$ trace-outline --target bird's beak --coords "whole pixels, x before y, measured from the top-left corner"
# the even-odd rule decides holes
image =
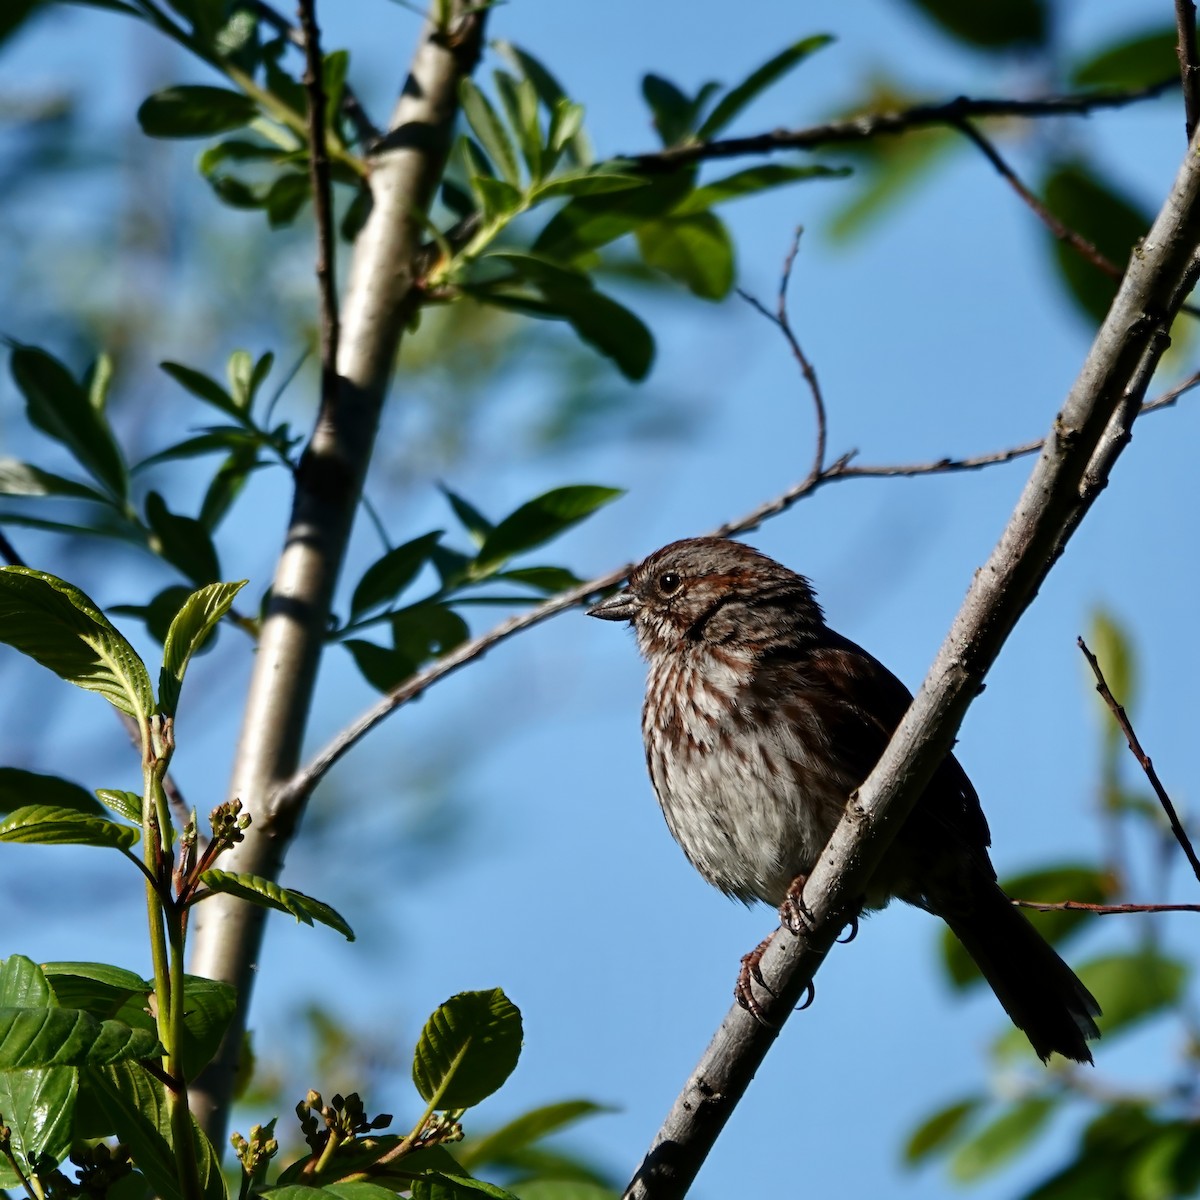
[[[628,588],[624,588],[586,611],[588,616],[610,621],[633,620],[640,607],[640,601]]]

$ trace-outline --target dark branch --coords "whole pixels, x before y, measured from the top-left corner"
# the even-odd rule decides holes
[[[1085,912],[1095,915],[1115,915],[1145,913],[1178,912],[1200,912],[1200,904],[1137,904],[1133,903],[1108,905],[1075,901],[1039,902],[1017,899],[1012,899],[1012,903],[1016,906],[1042,912],[1067,911],[1076,911]]]
[[[307,92],[310,151],[309,156],[317,239],[316,273],[318,282],[320,309],[322,404],[328,406],[336,403],[339,388],[337,368],[339,329],[332,205],[332,184],[326,137],[326,97],[323,81],[323,61],[315,10],[315,0],[299,0],[298,12],[306,60],[306,68],[303,80]]]
[[[1185,106],[1187,139],[1190,143],[1200,120],[1200,53],[1197,48],[1196,7],[1194,0],[1176,0],[1175,5],[1179,41],[1177,48]]]
[[[919,105],[895,112],[869,114],[795,130],[779,129],[764,134],[674,146],[657,152],[627,156],[625,161],[647,173],[668,172],[689,164],[712,159],[768,154],[786,149],[813,149],[821,146],[864,142],[880,136],[899,135],[918,128],[960,126],[966,120],[1000,117],[1035,118],[1087,114],[1100,110],[1122,107],[1159,96],[1179,85],[1175,77],[1144,88],[1116,91],[1049,96],[1028,100],[958,98],[945,103]]]
[[[1113,714],[1118,725],[1125,736],[1131,751],[1139,763],[1165,812],[1173,833],[1180,845],[1198,881],[1200,881],[1200,861],[1180,821],[1174,805],[1158,777],[1151,760],[1141,746],[1126,712],[1113,695],[1105,679],[1097,659],[1088,648],[1080,636],[1077,643],[1097,679],[1096,689]]]

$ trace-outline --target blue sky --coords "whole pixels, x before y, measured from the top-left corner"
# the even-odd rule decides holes
[[[516,1075],[478,1117],[495,1123],[532,1105],[582,1094],[616,1106],[572,1139],[622,1176],[632,1169],[728,1005],[738,960],[774,923],[769,910],[746,911],[705,886],[668,836],[645,775],[638,723],[643,673],[631,636],[572,612],[497,650],[394,718],[330,780],[330,795],[290,859],[285,882],[332,901],[364,935],[358,944],[274,920],[261,960],[254,1018],[263,1046],[286,1048],[288,1031],[270,1026],[300,995],[317,994],[344,1013],[393,1031],[403,1060],[427,1012],[454,991],[501,985],[525,1012],[526,1050]],[[1051,273],[1037,223],[979,157],[964,150],[853,244],[830,244],[828,221],[857,181],[806,184],[729,208],[742,287],[769,300],[794,226],[807,228],[792,290],[792,320],[825,385],[832,455],[857,447],[864,462],[912,462],[998,449],[1043,434],[1083,359],[1091,334]],[[1188,399],[1140,424],[1115,476],[1002,655],[962,731],[959,752],[985,803],[1000,871],[1100,853],[1094,801],[1099,722],[1074,640],[1102,605],[1134,630],[1142,678],[1137,726],[1178,804],[1194,771],[1196,530],[1200,409]],[[937,1169],[903,1175],[897,1165],[902,1138],[929,1110],[986,1084],[986,1048],[1004,1021],[991,995],[951,996],[935,959],[937,922],[898,906],[874,918],[822,968],[815,1006],[792,1019],[697,1182],[695,1196],[819,1193],[933,1198],[961,1193]],[[548,556],[588,576],[749,510],[805,473],[813,436],[809,401],[779,335],[735,298],[716,307],[681,298],[645,311],[659,341],[657,364],[635,403],[686,402],[697,423],[690,438],[578,445],[562,456],[534,459],[496,443],[460,463],[448,482],[496,516],[547,487],[586,480],[629,490]],[[832,31],[839,40],[745,114],[742,132],[815,122],[846,102],[865,73],[886,70],[934,98],[1038,88],[1016,65],[961,57],[902,3],[796,6],[516,0],[495,10],[491,32],[535,51],[587,106],[589,130],[600,154],[642,150],[654,143],[638,84],[651,68],[693,89],[708,77],[734,81],[794,37]],[[874,652],[913,688],[920,682],[977,566],[988,556],[1029,470],[1021,463],[948,479],[846,482],[824,490],[749,539],[812,578],[832,624]],[[138,885],[95,853],[0,848],[0,903],[11,916],[5,948],[41,959],[105,957],[143,968]],[[23,36],[6,58],[6,88],[71,86],[100,136],[160,83],[205,81],[200,69],[154,50],[152,36],[108,15],[64,8]],[[1086,145],[1148,208],[1157,209],[1183,150],[1182,114],[1168,101],[1025,133],[1005,150],[1026,171],[1053,145]],[[58,688],[42,719],[14,699],[14,738],[4,760],[110,787],[137,768],[91,698]],[[176,774],[201,811],[219,801],[236,732],[233,698],[250,667],[246,645],[228,635],[184,699]],[[379,0],[323,5],[326,46],[348,45],[360,90],[380,119],[389,107],[418,25],[410,12]],[[223,548],[229,575],[263,582],[288,512],[282,482],[261,481]],[[442,775],[455,849],[436,869],[387,844],[420,816],[421,795],[397,786],[415,767]],[[1096,1079],[1133,1087],[1162,1078],[1180,1032],[1164,1027],[1101,1045]],[[314,748],[372,699],[344,655],[326,660],[309,744]],[[1139,26],[1137,5],[1077,4],[1063,21],[1062,45],[1082,49]],[[218,369],[246,331],[226,330],[201,354],[180,320],[150,353]],[[1055,1165],[1072,1125],[1068,1118],[1016,1169],[972,1194],[1006,1196]],[[442,502],[429,486],[412,490],[387,522],[399,540],[445,522]],[[127,602],[143,583],[136,569],[115,579],[90,560],[79,567],[102,603]],[[1072,947],[1073,960],[1129,943],[1129,933],[1105,926]],[[23,451],[12,387],[3,384],[3,454]],[[518,411],[541,381],[513,376],[491,402]],[[414,1097],[401,1076],[372,1107],[415,1116]],[[73,577],[57,543],[34,539],[35,565]],[[217,210],[198,181],[182,180],[224,229],[262,220]],[[54,218],[69,223],[93,203],[88,193],[60,197]],[[4,656],[4,686],[22,694],[33,668]],[[3,329],[34,343],[53,338],[12,311]],[[1184,949],[1187,914],[1161,922],[1166,944]],[[363,521],[351,556],[360,569],[376,553]],[[274,303],[275,278],[242,284],[262,306]],[[98,924],[80,925],[78,902],[92,904]]]

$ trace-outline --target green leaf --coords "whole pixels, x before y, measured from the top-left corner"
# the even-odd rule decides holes
[[[464,1166],[473,1169],[483,1164],[503,1161],[516,1152],[587,1117],[616,1110],[585,1099],[558,1102],[537,1108],[523,1114],[472,1144],[463,1148],[458,1157]]]
[[[288,227],[311,197],[311,183],[307,174],[298,172],[286,172],[276,177],[268,188],[264,197],[264,203],[270,227],[275,229]]]
[[[1047,206],[1066,226],[1086,239],[1110,262],[1124,270],[1136,245],[1150,227],[1150,217],[1082,162],[1058,167],[1045,182],[1044,195]],[[1118,283],[1068,245],[1048,233],[1060,275],[1079,307],[1096,323],[1104,319],[1116,293]]]
[[[849,167],[831,167],[819,164],[799,165],[773,164],[769,163],[746,169],[697,188],[682,200],[671,212],[672,218],[706,211],[716,205],[802,180],[844,178],[853,173]]]
[[[131,791],[111,789],[96,789],[96,794],[106,807],[129,820],[136,823],[140,823],[142,815],[142,797]]]
[[[27,496],[56,496],[81,499],[103,504],[111,503],[108,497],[88,486],[12,458],[0,458],[0,495]]]
[[[520,1054],[523,1036],[521,1014],[499,987],[488,991],[469,991],[455,995],[436,1009],[426,1022],[414,1053],[413,1081],[422,1098],[440,1111],[471,1108],[499,1089],[515,1068]]]
[[[318,922],[335,929],[350,941],[355,940],[355,935],[343,918],[330,906],[296,890],[284,888],[270,880],[250,874],[237,874],[216,869],[201,873],[201,882],[210,892],[233,895],[254,904],[288,913],[298,921],[310,926]]]
[[[495,577],[528,585],[549,594],[557,593],[579,585],[584,581],[565,568],[547,566],[515,569],[498,573]]]
[[[443,532],[436,530],[409,541],[387,552],[367,568],[356,586],[351,600],[350,615],[352,621],[375,607],[389,603],[398,597],[416,577],[420,570],[428,561]]]
[[[230,608],[236,595],[248,581],[211,584],[191,594],[174,617],[165,639],[159,685],[159,709],[165,715],[173,717],[176,712],[181,687],[188,663]]]
[[[257,446],[250,445],[236,449],[226,457],[213,476],[205,493],[198,516],[200,523],[211,533],[219,526],[242,491],[251,473],[263,465]]]
[[[1093,904],[1107,903],[1114,895],[1113,880],[1104,872],[1085,864],[1064,863],[1050,865],[1001,880],[1005,893],[1014,898],[1049,903],[1072,900]],[[941,941],[943,959],[951,984],[960,989],[982,981],[982,976],[962,945],[948,929],[943,929]],[[1089,920],[1090,914],[1078,911],[1060,911],[1044,913],[1023,909],[1022,913],[1049,942],[1056,945]]]
[[[208,137],[245,126],[257,117],[258,109],[254,101],[241,93],[218,87],[202,85],[179,85],[162,90],[147,98],[138,109],[137,118],[144,133],[151,137],[168,138]]]
[[[539,103],[537,93],[531,81],[527,79],[516,79],[505,71],[497,70],[493,74],[497,89],[505,109],[509,124],[516,135],[531,180],[538,180],[542,174],[542,136],[538,113]]]
[[[481,574],[500,565],[515,555],[546,543],[624,493],[621,489],[589,485],[573,485],[554,489],[522,505],[498,524],[485,541],[476,560],[476,571]]]
[[[469,77],[464,77],[459,84],[459,98],[463,113],[473,132],[493,165],[498,168],[504,179],[515,188],[519,187],[520,177],[514,147],[502,122],[490,102]]]
[[[363,639],[345,639],[341,644],[351,655],[359,671],[368,684],[386,695],[415,672],[416,665],[410,656]]]
[[[162,370],[174,379],[193,395],[223,412],[240,420],[244,414],[232,397],[219,383],[199,371],[171,361],[163,361],[159,365]]]
[[[86,815],[72,808],[62,808],[45,805],[26,805],[12,811],[0,824],[0,842],[52,845],[71,844],[126,849],[136,844],[140,836],[138,829],[97,816]]]
[[[390,617],[394,649],[414,664],[414,669],[429,659],[449,652],[466,640],[470,630],[462,617],[444,604],[423,602],[399,610]]]
[[[32,1008],[0,1006],[0,1072],[33,1068],[99,1066],[123,1060],[157,1057],[163,1052],[156,1035],[112,1020],[100,1021],[84,1010],[74,1010],[57,1007]]]
[[[109,610],[116,615],[130,615],[144,621],[149,632],[160,644],[165,641],[170,625],[180,608],[193,592],[187,585],[172,585],[157,593],[148,605],[112,605]]]
[[[694,187],[695,173],[683,170],[649,180],[645,185],[614,194],[586,195],[573,198],[543,228],[531,249],[535,256],[561,263],[570,263],[630,233],[646,221],[658,218],[673,210]]]
[[[56,776],[31,772],[11,767],[0,767],[0,813],[9,813],[31,804],[45,805],[89,815],[103,815],[103,809],[86,789],[77,784]]]
[[[215,1056],[236,1009],[237,993],[233,986],[224,982],[191,975],[186,975],[184,987],[185,1006],[182,1048],[182,1068],[186,1077],[195,1079]]]
[[[978,49],[1006,52],[1015,48],[1044,46],[1049,33],[1050,21],[1045,0],[1003,0],[977,4],[963,4],[957,0],[909,0],[910,4],[921,10],[950,36]]]
[[[710,212],[699,212],[685,217],[668,217],[640,225],[636,234],[640,251],[645,262],[667,274],[702,299],[717,300],[724,298],[732,288],[735,274],[733,243],[724,224]]]
[[[529,194],[530,204],[564,196],[582,197],[598,195],[644,187],[650,182],[647,178],[619,172],[610,168],[600,167],[560,174],[534,187]]]
[[[936,1111],[922,1122],[909,1136],[904,1149],[904,1161],[907,1166],[916,1166],[940,1151],[957,1138],[965,1125],[984,1103],[981,1097],[968,1097]]]
[[[1080,978],[1097,999],[1104,1012],[1099,1022],[1106,1038],[1178,1002],[1182,996],[1189,976],[1189,968],[1181,961],[1147,949],[1136,953],[1107,956],[1085,964],[1077,971]]]
[[[523,201],[523,195],[520,190],[507,182],[484,175],[472,176],[471,184],[480,197],[481,206],[487,219],[509,216],[517,212]]]
[[[296,1184],[273,1187],[255,1191],[254,1195],[262,1200],[395,1200],[395,1192],[378,1184],[357,1181],[333,1183],[319,1187]]]
[[[1087,644],[1097,658],[1110,690],[1118,703],[1132,712],[1138,699],[1138,682],[1136,656],[1127,629],[1110,613],[1098,608],[1092,614]],[[1123,738],[1110,710],[1102,698],[1097,694],[1097,711],[1106,731],[1111,729],[1119,740]],[[1089,685],[1096,682],[1090,667],[1085,670]]]
[[[172,513],[159,493],[152,491],[146,496],[145,507],[146,519],[154,535],[151,548],[199,587],[219,580],[221,571],[218,558],[209,531],[199,520]]]
[[[1059,1108],[1059,1096],[1036,1096],[1016,1101],[998,1117],[975,1132],[956,1149],[950,1160],[951,1175],[960,1182],[969,1183],[997,1170],[1025,1148],[1043,1129],[1051,1115]]]
[[[1070,74],[1070,83],[1076,87],[1123,89],[1135,89],[1153,85],[1178,74],[1179,69],[1177,56],[1178,34],[1174,26],[1165,26],[1131,38],[1123,38],[1106,46],[1075,65]]]
[[[477,546],[481,545],[495,525],[463,497],[443,485],[439,485],[440,489],[450,505],[455,515],[467,531],[471,539]]]
[[[584,1180],[542,1178],[527,1180],[513,1185],[513,1194],[520,1200],[619,1200],[619,1193],[598,1183]]]
[[[720,133],[761,93],[806,59],[833,41],[830,35],[815,35],[800,40],[787,47],[755,70],[740,84],[730,90],[718,103],[697,131],[698,139],[708,140]]]
[[[63,364],[41,349],[22,345],[11,351],[10,368],[14,380],[25,399],[27,414],[32,424],[68,449],[83,468],[119,503],[128,496],[128,471],[104,414],[93,407],[88,395]]]
[[[159,1200],[190,1200],[181,1192],[171,1126],[171,1115],[163,1087],[142,1068],[132,1063],[119,1063],[107,1067],[88,1070],[85,1080],[97,1093],[114,1134],[130,1149],[133,1159]],[[227,1200],[227,1193],[213,1146],[192,1119],[191,1126],[201,1186],[201,1200]]]
[[[559,153],[565,152],[570,162],[586,166],[591,162],[591,151],[585,135],[580,132],[582,109],[570,101],[557,79],[539,60],[525,50],[499,38],[491,43],[491,48],[508,61],[524,78],[528,79],[546,110],[552,114],[552,128],[546,144],[555,160]],[[543,159],[543,169],[548,171],[554,164]],[[565,120],[567,112],[573,113],[569,120]]]
[[[413,1200],[479,1200],[480,1195],[499,1200],[517,1200],[512,1193],[493,1184],[461,1175],[431,1172],[414,1178],[410,1195]]]
[[[153,699],[147,669],[127,642],[85,594],[57,577],[20,567],[0,568],[0,642],[10,645],[77,686],[101,694],[120,710],[143,723],[153,711]]]
[[[109,964],[82,962],[51,962],[43,964],[42,970],[58,1004],[65,1008],[84,1010],[101,1020],[116,1018],[131,997],[138,997],[140,1007],[145,1010],[147,997],[153,990],[153,985],[135,973]],[[149,1019],[149,1013],[142,1014]]]
[[[668,79],[654,73],[647,73],[642,80],[642,94],[653,115],[653,124],[664,146],[672,146],[687,140],[692,133],[700,107],[698,100],[694,100]]]

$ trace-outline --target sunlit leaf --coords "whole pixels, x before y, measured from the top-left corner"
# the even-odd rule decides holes
[[[16,768],[0,767],[0,813],[10,813],[20,808],[34,804],[52,806],[59,809],[72,810],[89,815],[103,815],[103,808],[88,791],[79,785],[56,776],[31,772]]]
[[[702,299],[719,300],[726,296],[732,288],[735,274],[733,242],[724,224],[711,212],[699,212],[689,216],[679,217],[670,216],[641,224],[635,234],[645,263],[662,271]]]
[[[133,1029],[117,1021],[100,1021],[85,1011],[53,1007],[27,1008],[0,1006],[0,1072],[33,1068],[99,1066],[128,1059],[143,1059],[161,1055],[162,1049],[155,1034]]]
[[[175,715],[184,674],[191,657],[199,650],[218,623],[230,609],[237,594],[248,581],[211,584],[191,594],[174,617],[164,642],[163,661],[159,682],[159,708],[165,716]]]
[[[414,1054],[413,1081],[421,1097],[440,1111],[473,1107],[497,1090],[511,1074],[519,1058],[523,1038],[521,1014],[499,987],[488,991],[463,992],[452,997],[431,1014],[421,1034]]]
[[[60,808],[41,804],[22,806],[11,811],[0,824],[0,842],[51,845],[71,844],[122,849],[127,849],[139,841],[140,831],[133,827],[111,821],[104,817],[89,815],[72,808]]]
[[[520,180],[515,151],[507,131],[491,103],[469,77],[464,77],[459,84],[459,98],[463,113],[473,132],[494,166],[499,169],[504,179],[514,187],[519,185]]]
[[[335,929],[350,941],[354,940],[353,932],[343,918],[329,905],[294,889],[284,888],[268,879],[250,874],[238,874],[216,869],[201,873],[201,882],[210,894],[221,893],[232,895],[261,906],[288,913],[301,923],[312,925],[317,922]]]

